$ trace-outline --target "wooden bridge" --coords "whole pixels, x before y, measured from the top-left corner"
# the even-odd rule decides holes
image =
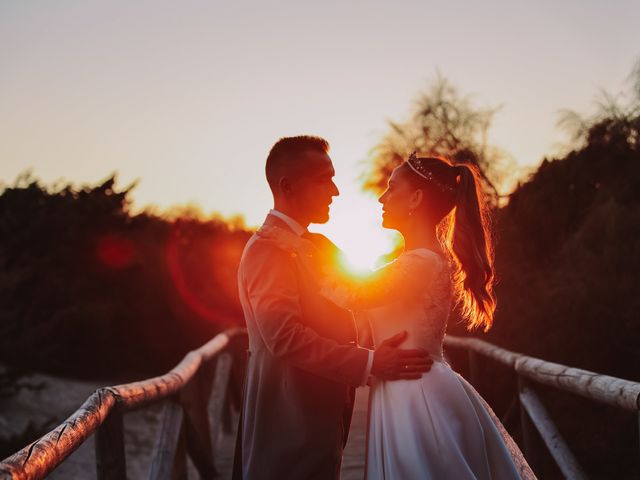
[[[130,384],[99,388],[66,420],[53,430],[0,463],[0,479],[41,479],[50,474],[90,437],[94,435],[96,477],[100,480],[127,479],[127,470],[124,444],[123,423],[128,412],[163,404],[162,419],[148,471],[149,479],[187,479],[189,469],[200,478],[230,478],[233,453],[235,419],[240,397],[241,365],[234,363],[233,358],[242,358],[246,342],[246,331],[238,329],[222,333],[200,348],[188,353],[178,365],[165,375]],[[636,418],[640,428],[640,383],[633,382],[545,361],[503,349],[478,339],[447,336],[444,343],[449,350],[468,351],[468,380],[475,385],[480,379],[478,373],[485,359],[498,362],[515,372],[518,387],[504,420],[518,415],[522,436],[524,453],[537,474],[543,479],[542,455],[548,455],[552,458],[564,477],[570,479],[587,478],[583,470],[559,432],[533,387],[537,383],[626,411]],[[349,441],[343,460],[342,476],[344,480],[361,479],[363,473],[367,391],[359,388]]]

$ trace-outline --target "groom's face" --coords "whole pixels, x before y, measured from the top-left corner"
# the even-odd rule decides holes
[[[297,205],[300,214],[311,223],[326,223],[329,218],[329,207],[334,196],[339,195],[339,191],[333,180],[335,173],[330,157],[326,153],[315,151],[306,151],[301,154],[299,160],[295,163],[299,166],[292,184],[292,194],[293,200]]]

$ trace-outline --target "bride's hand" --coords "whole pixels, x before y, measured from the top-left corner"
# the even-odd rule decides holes
[[[383,341],[375,351],[371,372],[372,375],[384,380],[413,379],[417,379],[421,378],[422,374],[429,371],[433,362],[427,351],[420,349],[400,349],[396,347],[405,339],[408,333],[404,331]]]

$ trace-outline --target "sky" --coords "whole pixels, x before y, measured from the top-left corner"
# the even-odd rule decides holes
[[[205,213],[242,214],[250,226],[259,225],[273,203],[264,176],[264,161],[271,146],[279,137],[306,133],[324,136],[330,143],[340,195],[333,203],[330,223],[314,229],[326,233],[361,262],[369,262],[372,254],[360,248],[365,243],[380,246],[392,237],[380,228],[380,210],[375,197],[361,193],[359,178],[366,169],[367,154],[385,132],[388,120],[406,120],[416,99],[440,73],[479,107],[501,107],[492,124],[489,141],[509,153],[525,172],[555,153],[566,137],[556,125],[559,109],[589,112],[600,89],[619,93],[640,53],[640,2],[634,1],[407,1],[266,1],[60,0],[54,1],[0,0],[0,182],[9,185],[26,169],[48,184],[62,179],[77,185],[95,184],[117,171],[119,187],[139,181],[131,195],[136,210],[152,205],[159,209],[188,204],[199,205]]]

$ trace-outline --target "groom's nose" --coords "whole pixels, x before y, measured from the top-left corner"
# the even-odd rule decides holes
[[[332,196],[338,196],[340,193],[338,188],[334,181],[331,182],[332,186]]]

